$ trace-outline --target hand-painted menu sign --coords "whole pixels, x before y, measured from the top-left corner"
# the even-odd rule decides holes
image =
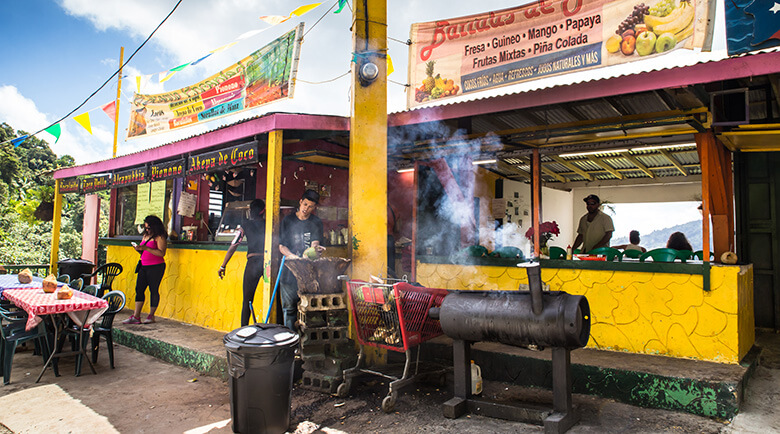
[[[710,0],[657,0],[641,3],[636,0],[537,0],[522,6],[461,17],[412,24],[410,38],[413,42],[410,49],[409,78],[415,90],[408,92],[407,106],[411,107],[440,99],[554,75],[637,61],[650,57],[664,56],[673,49],[702,47],[706,32],[712,30],[707,25]]]
[[[185,160],[183,159],[179,159],[177,160],[151,163],[149,170],[149,181],[156,181],[177,178],[184,176]]]
[[[112,189],[113,188],[129,186],[147,182],[147,167],[144,166],[128,170],[114,172],[111,182]]]
[[[108,189],[110,184],[110,175],[102,175],[82,179],[81,184],[81,189],[82,193],[91,193],[96,191]]]
[[[225,170],[229,168],[255,163],[258,162],[257,141],[247,143],[216,151],[190,156],[187,171],[187,175],[199,174],[219,170]]]
[[[59,191],[61,193],[79,193],[80,181],[76,176],[71,178],[67,178],[60,180],[60,184]]]

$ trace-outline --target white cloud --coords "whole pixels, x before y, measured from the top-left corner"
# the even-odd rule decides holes
[[[92,127],[93,135],[89,134],[86,130],[71,119],[60,122],[61,128],[60,138],[55,145],[55,138],[46,132],[39,133],[36,137],[47,142],[54,153],[59,156],[67,154],[73,156],[77,162],[96,161],[111,157],[113,142],[113,132],[93,122]],[[0,122],[4,122],[17,130],[22,130],[32,133],[56,120],[39,111],[34,102],[21,94],[15,86],[0,86]],[[95,111],[89,114],[93,118],[97,116],[105,116],[101,111]]]

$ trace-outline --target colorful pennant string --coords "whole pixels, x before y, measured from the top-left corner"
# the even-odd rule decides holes
[[[55,141],[54,143],[56,144],[60,137],[61,133],[61,127],[59,123],[57,123],[45,129],[44,131],[50,134],[54,137],[55,137]]]
[[[74,116],[73,119],[89,132],[91,135],[92,133],[89,112],[86,112],[79,115]]]

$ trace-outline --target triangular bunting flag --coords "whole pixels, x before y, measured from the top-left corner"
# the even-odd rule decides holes
[[[274,15],[272,16],[263,16],[259,17],[259,19],[273,26],[280,24],[290,19],[290,16],[285,16],[287,17],[282,16]]]
[[[191,64],[191,62],[188,62],[188,63],[180,65],[176,67],[171,69],[170,71],[175,71],[177,72],[182,70]]]
[[[322,4],[323,3],[314,3],[307,5],[301,6],[292,11],[290,15],[302,16],[304,14],[314,9]]]
[[[91,127],[89,112],[84,113],[73,117],[73,119],[89,132],[91,134],[92,134]]]
[[[334,14],[337,14],[341,12],[347,3],[347,0],[339,0],[339,6],[338,10],[335,11]]]
[[[237,40],[242,40],[247,39],[256,35],[266,30],[267,30],[267,28],[265,29],[257,29],[246,32],[238,37]]]
[[[23,141],[29,137],[29,135],[25,135],[11,140],[11,144],[15,147],[18,147]]]
[[[102,107],[102,110],[108,115],[110,119],[114,122],[116,121],[116,101],[111,101],[110,103],[106,104]]]
[[[215,54],[225,50],[229,48],[238,43],[238,41],[234,41],[234,42],[229,43],[211,51],[210,52],[211,54]]]
[[[394,70],[393,63],[390,55],[388,53],[386,60],[387,76],[389,76]]]
[[[212,53],[209,53],[195,61],[190,63],[191,66],[197,65],[199,63],[212,55]]]
[[[136,81],[137,90],[136,93],[140,93],[142,76],[141,77],[140,75],[135,77]]]
[[[160,72],[158,76],[159,82],[159,83],[163,83],[171,78],[176,72],[176,71],[169,70],[169,71]]]
[[[61,127],[59,123],[57,123],[45,129],[44,131],[50,134],[54,137],[55,137],[55,144],[56,144],[61,134]]]

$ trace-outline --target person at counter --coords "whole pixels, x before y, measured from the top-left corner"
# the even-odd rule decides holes
[[[581,252],[586,253],[596,248],[609,246],[609,242],[614,231],[614,226],[611,218],[599,209],[601,204],[600,198],[592,193],[583,199],[586,204],[587,213],[580,219],[577,231],[578,234],[572,247],[575,250],[582,244]]]
[[[647,251],[645,248],[640,246],[640,233],[636,230],[632,230],[629,234],[629,244],[618,245],[612,246],[614,248],[624,250],[624,251],[629,250],[634,250],[639,251],[643,253]]]
[[[295,212],[285,217],[281,222],[279,251],[288,259],[299,258],[307,248],[314,247],[319,254],[326,249],[321,246],[323,239],[323,223],[314,213],[318,204],[320,196],[316,191],[306,190],[299,201],[299,206]],[[297,317],[297,305],[299,300],[297,280],[291,271],[285,268],[281,270],[280,285],[280,294],[284,319],[284,325],[294,331]]]
[[[671,249],[680,250],[684,250],[693,251],[693,249],[686,237],[682,232],[675,232],[670,235],[666,247]]]
[[[137,275],[134,313],[122,323],[126,324],[141,324],[140,314],[145,301],[145,289],[149,287],[150,297],[150,312],[142,324],[150,324],[155,322],[155,313],[160,302],[159,287],[165,271],[166,265],[164,258],[167,250],[167,233],[164,225],[160,218],[150,214],[144,220],[144,229],[142,235],[142,240],[140,244],[133,243],[133,247],[141,254],[139,266],[136,270]]]
[[[242,217],[241,224],[231,244],[228,249],[218,272],[220,279],[224,277],[227,265],[245,236],[247,240],[247,260],[243,277],[243,293],[241,317],[241,327],[248,325],[251,312],[250,303],[253,301],[256,289],[263,274],[264,268],[265,218],[265,202],[260,199],[255,199],[250,204],[248,217]]]

